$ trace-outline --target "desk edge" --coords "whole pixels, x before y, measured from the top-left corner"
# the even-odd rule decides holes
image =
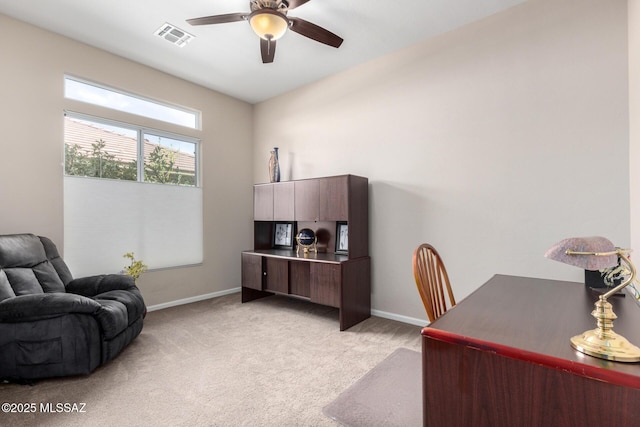
[[[432,339],[452,344],[461,345],[477,350],[491,352],[504,357],[541,365],[553,369],[565,371],[573,374],[598,380],[613,384],[640,390],[640,383],[639,378],[635,376],[569,360],[520,349],[508,346],[486,341],[464,336],[434,328],[424,327],[421,332],[423,339]],[[592,357],[585,354],[584,357]],[[609,362],[613,363],[623,363],[621,362]]]

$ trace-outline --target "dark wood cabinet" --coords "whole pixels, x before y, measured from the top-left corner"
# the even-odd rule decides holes
[[[312,302],[338,308],[340,312],[340,329],[345,330],[370,316],[370,259],[368,255],[368,179],[352,175],[339,176],[266,184],[254,185],[254,249],[242,253],[242,301],[246,302],[276,293],[307,299]],[[277,249],[273,248],[273,224],[277,221],[292,221],[296,229],[311,228],[317,233],[319,251],[306,254],[301,251]],[[336,230],[338,222],[346,222],[349,230],[349,247],[347,253],[335,253]]]
[[[348,204],[350,189],[350,180],[352,176],[348,175],[341,176],[295,181],[295,212],[294,219],[297,221],[348,221],[349,208]]]
[[[350,259],[368,255],[368,182],[367,178],[349,175],[266,184],[258,184],[254,186],[254,222],[295,221],[299,228],[310,228],[316,231],[321,249],[327,252],[335,252],[335,236],[337,222],[347,222],[349,231],[349,248],[348,255]],[[270,224],[259,224],[254,227],[254,248],[265,249],[272,238]]]
[[[263,269],[262,265],[263,261],[263,256],[247,253],[242,253],[242,286],[245,287],[257,290],[263,290]]]
[[[274,219],[273,214],[273,199],[274,187],[271,185],[256,185],[254,188],[254,221],[271,221]]]
[[[266,257],[265,259],[266,265],[266,277],[265,290],[277,292],[285,294],[289,292],[289,263],[286,259],[282,259]]]
[[[290,292],[291,294],[303,297],[310,297],[310,267],[311,263],[302,261],[290,261]]]
[[[334,264],[314,263],[311,267],[310,301],[333,307],[340,307],[341,268],[340,264]]]
[[[276,221],[291,221],[294,216],[294,182],[289,182],[273,183],[273,219]]]
[[[291,221],[294,217],[294,182],[284,182],[280,183],[254,185],[254,221],[270,221],[277,220]]]
[[[297,221],[319,221],[319,180],[315,179],[310,180],[302,180],[294,182],[294,188],[295,206],[294,219]]]
[[[319,179],[319,221],[348,221],[349,180],[349,176],[338,176]]]

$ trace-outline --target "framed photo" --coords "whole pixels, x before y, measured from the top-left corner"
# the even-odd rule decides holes
[[[273,248],[286,249],[293,249],[293,243],[294,231],[293,222],[274,222],[273,241]]]
[[[337,222],[336,229],[336,243],[335,252],[341,254],[348,254],[348,223],[340,221],[341,222]]]

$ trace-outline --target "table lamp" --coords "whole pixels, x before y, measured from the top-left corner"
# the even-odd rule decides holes
[[[613,322],[617,317],[613,311],[612,306],[607,300],[610,296],[623,289],[633,281],[636,275],[636,268],[627,256],[632,250],[616,248],[608,239],[601,237],[587,237],[585,238],[568,238],[557,243],[545,253],[545,257],[588,270],[601,270],[618,265],[618,260],[625,264],[629,272],[628,277],[619,284],[600,296],[591,315],[596,319],[597,328],[571,338],[571,346],[581,352],[598,358],[622,362],[640,362],[640,349],[613,331]]]

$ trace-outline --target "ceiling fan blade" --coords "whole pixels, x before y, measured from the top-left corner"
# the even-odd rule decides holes
[[[260,41],[262,59],[263,63],[272,63],[274,59],[275,54],[276,42],[275,40],[266,40],[261,38]]]
[[[289,5],[286,9],[291,10],[300,6],[306,3],[311,0],[286,0]]]
[[[331,32],[308,21],[299,18],[289,17],[288,18],[291,23],[290,29],[295,32],[318,42],[337,48],[343,43],[343,39]]]
[[[210,16],[206,17],[195,18],[186,20],[189,24],[194,25],[202,25],[217,24],[233,22],[245,20],[248,14],[245,13],[229,13],[231,14],[226,14]]]

